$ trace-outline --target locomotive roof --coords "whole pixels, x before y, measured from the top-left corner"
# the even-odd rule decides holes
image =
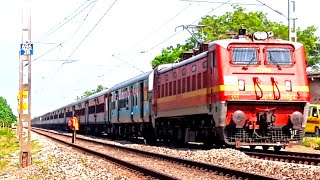
[[[254,42],[251,40],[249,40],[244,38],[240,38],[238,39],[228,39],[216,40],[209,43],[209,46],[212,46],[216,44],[224,48],[226,48],[232,43],[242,43],[265,44],[289,44],[293,45],[295,49],[298,49],[303,46],[303,44],[298,42],[293,42],[285,40],[279,39],[269,39],[266,41],[258,41]]]
[[[144,73],[130,79],[120,83],[110,88],[109,91],[113,91],[119,89],[120,89],[129,85],[137,82],[143,80],[147,79],[149,76],[149,74],[153,71],[149,71],[149,72]]]
[[[216,40],[209,43],[209,47],[211,47],[215,45],[218,45],[224,48],[226,48],[232,43],[249,43],[253,44],[257,43],[262,44],[260,43],[269,44],[276,44],[274,43],[283,44],[289,44],[293,45],[295,49],[298,49],[303,46],[303,44],[298,42],[293,42],[280,39],[270,39],[267,41],[261,41],[253,42],[244,38],[239,38],[241,39],[228,39]],[[171,70],[182,66],[188,64],[205,57],[207,52],[208,51],[206,51],[183,61],[176,63],[159,65],[158,68],[158,72],[161,74],[167,72]]]
[[[204,52],[203,52],[186,60],[176,63],[160,65],[158,67],[158,71],[160,74],[182,66],[193,62],[199,59],[206,57],[207,51],[206,51]]]

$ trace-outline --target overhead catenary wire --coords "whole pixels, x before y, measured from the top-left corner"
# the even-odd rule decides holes
[[[147,50],[148,51],[150,51],[157,47],[165,42],[169,40],[183,31],[184,30],[182,30],[175,32],[175,33],[164,40],[160,42],[154,46]],[[197,19],[190,24],[192,24],[198,21],[203,17],[209,14],[225,5],[231,3],[229,2],[233,0],[229,0],[220,5],[215,8],[214,8],[204,15]]]
[[[146,51],[147,52],[152,50],[165,42],[169,40],[175,36],[182,32],[182,30],[181,30],[177,32],[175,32],[175,33],[164,40],[160,42]],[[215,8],[214,8],[207,13],[191,23],[192,24],[200,20],[202,17],[207,15],[220,8],[226,4],[227,4],[231,1],[233,0],[228,0],[228,1],[220,5]],[[137,69],[136,67],[122,60],[124,62],[128,64],[136,69]],[[138,69],[140,72],[144,72],[142,71]],[[114,54],[113,57],[115,57]]]
[[[39,43],[46,38],[58,30],[73,19],[82,12],[89,6],[94,2],[97,0],[94,0],[87,5],[86,4],[90,1],[92,0],[86,0],[84,3],[77,8],[72,13],[66,17],[60,22],[56,25],[51,28],[45,33],[44,33],[39,40],[34,43]],[[81,8],[83,7],[84,5],[85,7],[77,13],[76,12]],[[71,15],[72,17],[69,19],[68,19]],[[76,13],[75,15],[72,14]]]
[[[85,36],[79,44],[72,52],[69,56],[70,57],[66,58],[68,60],[81,45],[83,42],[90,34],[99,23],[104,16],[103,16],[93,28],[87,35],[88,36]],[[167,41],[168,40],[175,36],[182,31],[182,29],[180,32],[176,32],[176,33],[160,43],[159,43],[155,46],[153,46],[150,50],[155,48],[155,47],[160,45]],[[53,77],[53,79],[60,70],[61,70],[64,65],[65,64],[70,62],[65,62],[61,64],[55,73]],[[207,13],[206,15],[212,12],[226,4],[230,2],[231,0],[227,1],[226,3],[222,4],[219,6],[215,8],[214,8]],[[105,14],[110,10],[113,5],[117,0],[115,0],[111,7],[109,8]],[[201,16],[199,19],[195,20],[195,22],[202,18]],[[142,71],[137,68],[140,72],[144,72]],[[120,59],[121,61],[125,62],[124,60]],[[126,63],[130,65],[127,61]],[[136,70],[136,67],[135,68]]]
[[[122,59],[121,59],[115,55],[113,53],[112,57],[114,57],[124,62],[135,69],[143,73],[146,73],[135,66]]]
[[[77,33],[84,23],[88,17],[92,10],[95,6],[98,0],[94,0],[94,4],[93,5],[90,9],[88,13],[87,13],[85,17],[82,21],[78,27],[74,32],[70,38],[69,39],[69,40],[73,38],[76,33]]]
[[[66,61],[61,64],[55,73],[52,77],[52,79],[54,78],[66,63],[73,63],[69,61],[69,59],[74,53],[81,45],[84,41],[97,26],[101,21],[114,5],[118,0],[115,0],[107,10],[97,22],[94,26],[87,34],[80,42],[78,45],[66,59]]]
[[[258,2],[262,5],[265,6],[275,12],[281,15],[287,19],[288,19],[288,17],[284,15],[284,14],[277,10],[266,4],[259,0],[255,0]]]
[[[76,34],[87,18],[91,12],[93,8],[96,4],[96,2],[99,0],[95,0],[93,1],[94,3],[92,7],[91,7],[89,11],[86,15],[84,19],[82,21],[76,30],[72,33],[71,37],[61,42],[47,51],[42,54],[36,58],[31,61],[36,61],[36,60],[41,58],[42,57],[46,55],[55,49],[60,46],[61,47],[64,43],[73,38],[75,34]],[[82,12],[87,8],[90,6],[86,6],[86,8],[80,11]],[[27,66],[29,64],[27,63],[23,66]],[[90,5],[93,3],[89,4]]]
[[[68,60],[77,50],[82,44],[91,33],[97,26],[105,16],[111,9],[118,0],[115,0],[107,10],[98,21],[93,27],[87,34],[80,42],[78,45],[71,53],[66,59]]]
[[[215,1],[199,0],[192,0],[192,2],[204,3],[217,4],[223,4],[226,2],[219,1]],[[225,4],[237,5],[252,6],[263,6],[262,4],[252,3],[227,3]],[[188,2],[191,0],[179,0],[182,1]]]
[[[162,29],[169,23],[185,11],[193,4],[193,1],[190,2],[192,3],[190,3],[181,10],[175,15],[168,20],[160,26],[158,28],[147,35],[141,40],[137,42],[137,43],[132,46],[135,47],[143,42],[149,38],[147,37],[149,37]]]

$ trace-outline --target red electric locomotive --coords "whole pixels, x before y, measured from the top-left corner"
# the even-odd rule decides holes
[[[303,44],[272,38],[273,32],[256,32],[251,35],[247,35],[245,30],[241,29],[235,38],[214,41],[201,48],[198,54],[178,63],[162,65],[154,69],[153,99],[152,103],[153,113],[153,123],[157,137],[161,139],[186,142],[197,141],[235,146],[262,146],[265,150],[272,146],[277,151],[290,143],[297,143],[302,140],[304,133],[310,99],[306,69],[306,60]]]

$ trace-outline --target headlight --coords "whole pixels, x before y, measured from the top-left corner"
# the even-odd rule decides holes
[[[253,35],[255,39],[260,40],[264,40],[268,38],[268,33],[266,32],[255,32]]]
[[[290,119],[293,125],[296,126],[301,126],[302,123],[304,118],[303,117],[302,113],[297,111],[296,111],[292,113],[290,117]]]
[[[245,113],[243,111],[239,110],[238,110],[234,112],[232,116],[232,119],[236,125],[240,125],[241,124],[245,121],[246,117]]]

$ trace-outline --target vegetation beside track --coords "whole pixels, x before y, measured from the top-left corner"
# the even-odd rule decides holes
[[[0,128],[0,172],[7,170],[5,169],[11,166],[14,167],[19,167],[19,141],[15,133],[15,131],[10,128],[4,127],[6,128]],[[42,147],[36,141],[32,141],[31,143],[32,147],[31,154],[35,154],[39,152],[40,151]],[[34,160],[34,163],[40,163],[36,161],[38,160]],[[13,160],[18,159],[17,162]]]
[[[305,137],[303,140],[302,144],[303,146],[311,148],[316,150],[320,150],[320,138],[318,137]]]

